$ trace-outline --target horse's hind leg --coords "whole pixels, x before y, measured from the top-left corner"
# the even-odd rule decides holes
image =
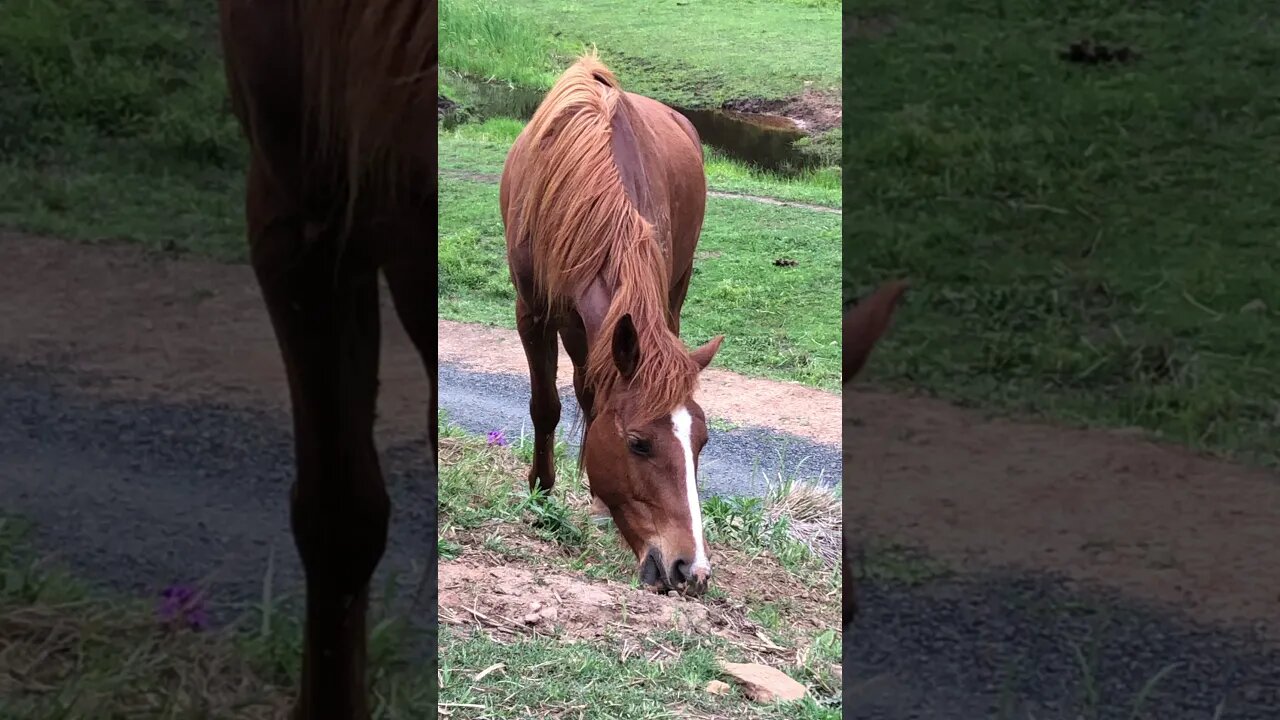
[[[669,292],[669,327],[675,335],[679,336],[680,328],[680,315],[692,277],[693,269],[692,264],[687,271],[675,282]]]
[[[354,240],[338,273],[336,244],[330,237],[304,238],[304,222],[296,204],[275,194],[258,167],[250,171],[248,203],[252,262],[269,310],[289,380],[295,434],[296,478],[291,495],[291,526],[306,577],[306,620],[301,692],[293,713],[296,720],[366,720],[369,716],[365,692],[366,612],[369,580],[385,549],[389,507],[372,435],[377,387],[379,333],[376,267],[361,261]]]
[[[517,325],[529,366],[531,393],[529,408],[534,430],[534,458],[528,477],[530,490],[539,489],[550,493],[555,483],[554,447],[556,427],[561,417],[561,406],[556,385],[558,351],[556,346],[557,336],[545,312],[538,314],[533,311],[518,296],[516,309]]]

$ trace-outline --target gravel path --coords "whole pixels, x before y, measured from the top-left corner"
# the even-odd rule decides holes
[[[982,717],[1015,720],[1212,720],[1274,720],[1280,716],[1280,649],[1250,631],[1230,632],[1203,627],[1098,590],[1074,588],[1071,584],[1040,575],[996,573],[938,578],[918,585],[868,580],[860,586],[861,613],[855,627],[845,638],[844,717],[871,720],[975,720]],[[1163,673],[1137,716],[1130,714],[1147,683]]]
[[[274,547],[274,585],[278,597],[301,587],[301,570],[288,528],[287,490],[292,479],[292,440],[287,416],[228,406],[110,400],[74,388],[71,375],[0,363],[0,485],[4,490],[3,510],[35,523],[37,546],[91,581],[134,595],[154,595],[169,584],[205,581],[215,614],[226,620],[260,598],[269,555]],[[435,543],[433,480],[423,444],[400,444],[383,450],[384,467],[393,501],[391,540],[376,581],[379,587],[391,572],[408,588],[416,588],[428,543]]]
[[[840,479],[841,459],[838,449],[763,428],[718,428],[710,427],[710,441],[700,457],[699,474],[702,495],[740,495],[759,496],[782,479],[797,479],[832,486]],[[475,434],[501,428],[509,438],[531,433],[528,411],[528,377],[503,374],[475,372],[443,363],[440,367],[440,405],[452,423]],[[561,391],[562,413],[558,432],[576,453],[580,438],[574,423],[579,411],[572,391]]]

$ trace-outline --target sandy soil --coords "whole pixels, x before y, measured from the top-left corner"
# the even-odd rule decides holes
[[[1198,620],[1251,627],[1280,640],[1280,477],[1275,472],[1239,466],[1143,440],[1129,433],[1078,430],[984,418],[937,401],[856,391],[851,395],[844,447],[846,532],[918,545],[934,556],[963,567],[1011,566],[1059,573],[1085,583],[1099,583],[1133,598],[1173,609]]]
[[[89,246],[0,232],[0,295],[7,311],[0,314],[0,353],[8,358],[86,371],[107,381],[95,391],[134,397],[213,401],[260,408],[288,409],[287,389],[275,339],[250,268],[242,266],[148,255],[130,246]],[[425,435],[428,388],[423,368],[384,296],[384,343],[379,411],[379,434],[417,440]]]

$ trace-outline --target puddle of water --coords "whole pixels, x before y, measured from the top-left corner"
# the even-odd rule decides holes
[[[816,165],[815,159],[795,146],[795,142],[806,135],[790,119],[780,116],[737,112],[732,110],[674,108],[692,123],[704,143],[731,158],[776,173],[792,175]],[[466,122],[476,122],[495,117],[509,117],[528,120],[544,97],[544,91],[486,83],[451,74],[447,82],[462,96],[448,98],[462,105],[442,110],[440,124],[447,130]]]
[[[815,165],[814,159],[795,147],[794,143],[805,136],[790,119],[779,116],[743,113],[727,110],[674,108],[693,123],[704,144],[714,148],[731,158],[780,174],[794,174]]]

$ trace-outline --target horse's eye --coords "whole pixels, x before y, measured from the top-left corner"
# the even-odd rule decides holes
[[[639,456],[646,457],[650,454],[651,448],[649,441],[643,438],[635,436],[628,436],[628,444],[630,452]]]

